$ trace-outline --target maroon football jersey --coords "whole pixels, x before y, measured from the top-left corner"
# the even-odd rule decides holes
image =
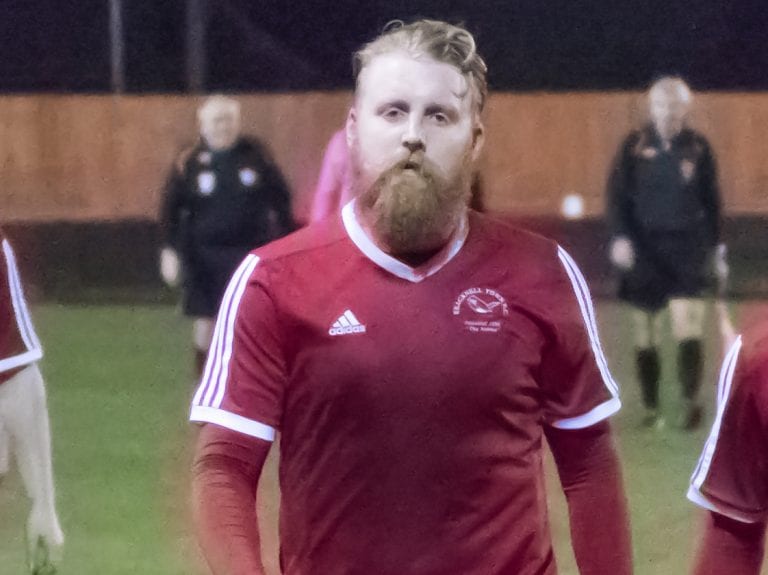
[[[768,337],[763,329],[761,335],[757,332],[738,337],[725,358],[719,377],[717,411],[713,426],[691,481],[687,498],[702,507],[743,522],[763,521],[768,519]]]
[[[281,433],[281,559],[285,575],[334,574],[396,575],[551,574],[556,572],[548,527],[542,468],[543,424],[571,430],[590,426],[616,412],[621,406],[598,339],[593,307],[584,278],[568,254],[552,242],[472,212],[443,250],[423,266],[412,268],[383,252],[365,235],[349,203],[339,219],[322,222],[250,254],[236,272],[224,297],[207,366],[192,406],[191,420],[213,423],[269,441]]]
[[[14,253],[9,242],[5,239],[0,230],[0,241],[2,245],[2,252],[0,256],[0,383],[6,380],[20,368],[42,358],[42,349],[34,329],[24,296],[23,290],[16,265]]]

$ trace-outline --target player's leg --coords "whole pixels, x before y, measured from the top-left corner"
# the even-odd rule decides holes
[[[0,417],[0,481],[8,473],[10,466],[10,438]]]
[[[701,423],[702,415],[702,409],[698,400],[698,394],[702,377],[703,359],[702,340],[706,308],[704,300],[697,298],[674,298],[669,303],[672,333],[678,347],[678,355],[677,359],[678,377],[681,384],[684,404],[680,422],[680,426],[686,429],[693,429]]]
[[[193,343],[195,351],[195,361],[196,373],[198,377],[202,376],[208,352],[212,341],[214,328],[214,319],[205,317],[195,317],[193,320],[192,334],[193,338]]]
[[[34,364],[20,371],[0,387],[0,400],[3,404],[3,421],[11,438],[15,456],[23,482],[32,503],[32,507],[27,524],[27,535],[30,557],[44,564],[60,560],[64,537],[55,508],[55,497],[52,468],[50,432],[44,383],[38,367]],[[39,564],[38,572],[46,572]]]
[[[661,370],[658,348],[659,335],[662,316],[657,312],[650,312],[640,308],[633,308],[631,313],[634,333],[636,356],[635,354],[637,376],[640,383],[643,403],[646,410],[646,414],[643,420],[643,425],[649,427],[662,427],[664,423],[659,410],[659,385]]]

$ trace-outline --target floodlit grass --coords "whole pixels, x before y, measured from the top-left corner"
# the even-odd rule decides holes
[[[41,365],[48,387],[59,510],[67,541],[61,575],[196,575],[204,573],[192,534],[189,513],[189,462],[194,431],[185,420],[193,387],[187,322],[170,307],[86,306],[47,305],[35,309],[35,319],[47,353]],[[685,498],[687,482],[708,430],[685,434],[670,426],[658,433],[639,429],[639,395],[635,383],[626,314],[614,303],[601,303],[598,308],[602,337],[615,377],[622,387],[624,408],[615,420],[632,514],[636,571],[637,575],[681,575],[687,572],[701,515]],[[19,477],[13,472],[0,486],[0,573],[12,575],[24,573],[23,529],[27,507]],[[561,574],[577,574],[568,544],[566,513],[553,468],[549,462],[549,482],[553,505],[552,529],[555,536]],[[262,497],[268,529],[266,561],[270,575],[277,573],[274,549],[276,505],[274,461],[269,467]],[[674,346],[665,346],[663,396],[669,423],[673,423],[679,390],[674,378]],[[704,395],[711,415],[720,345],[714,332],[708,344]]]

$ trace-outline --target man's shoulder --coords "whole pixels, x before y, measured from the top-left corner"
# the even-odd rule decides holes
[[[470,211],[470,229],[477,229],[479,233],[478,239],[490,249],[498,250],[500,256],[522,258],[526,260],[537,260],[543,257],[550,257],[557,253],[557,244],[552,240],[527,229],[515,221],[512,217],[501,214],[481,214],[477,212]]]
[[[750,391],[757,392],[766,399],[766,408],[768,408],[768,325],[752,325],[742,337],[742,348],[739,354],[737,368],[742,375],[739,379],[746,385],[757,388]]]
[[[265,263],[270,262],[285,262],[289,261],[298,263],[304,259],[312,260],[326,251],[343,242],[347,237],[339,217],[333,217],[312,224],[256,249],[252,253]]]
[[[686,126],[680,133],[676,139],[676,145],[686,153],[697,155],[701,155],[704,153],[711,153],[711,147],[705,135],[690,127]]]
[[[177,173],[184,174],[188,169],[191,162],[197,159],[198,155],[205,152],[204,146],[199,142],[185,147],[177,153],[174,163],[174,167]]]
[[[654,134],[653,129],[648,126],[643,126],[643,127],[631,130],[624,138],[622,143],[622,147],[633,152],[638,146],[650,145],[654,138]]]
[[[234,152],[241,157],[248,157],[263,162],[271,163],[273,160],[271,153],[267,145],[258,138],[253,136],[247,135],[239,138],[234,148]]]

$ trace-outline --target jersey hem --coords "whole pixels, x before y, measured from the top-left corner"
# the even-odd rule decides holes
[[[13,369],[33,363],[39,360],[43,357],[43,352],[41,348],[35,348],[21,354],[0,360],[0,373],[12,370]]]
[[[764,518],[764,514],[756,513],[746,513],[738,511],[726,505],[716,504],[693,485],[690,485],[687,494],[688,500],[700,507],[727,517],[740,522],[750,524],[760,521]]]
[[[614,397],[609,400],[599,405],[583,415],[559,420],[551,424],[554,428],[569,430],[583,429],[591,426],[613,415],[620,410],[622,404],[618,397]]]
[[[211,423],[266,441],[273,442],[275,438],[275,429],[270,426],[221,409],[211,407],[199,406],[192,406],[189,421],[207,423]]]

